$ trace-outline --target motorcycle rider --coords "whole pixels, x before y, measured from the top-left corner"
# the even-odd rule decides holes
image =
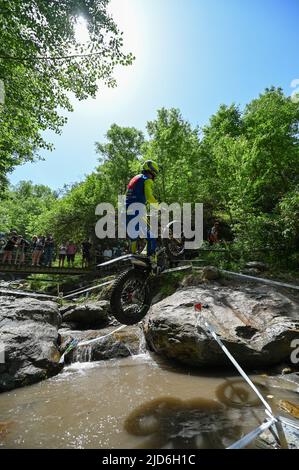
[[[132,203],[141,203],[141,204],[154,206],[155,209],[159,209],[159,204],[153,194],[154,181],[159,172],[159,165],[154,161],[148,160],[144,162],[142,169],[142,173],[133,177],[128,184],[126,196],[126,227],[128,227],[129,222],[136,217],[136,211],[129,208]],[[149,256],[153,265],[156,265],[157,261],[156,251],[157,243],[156,239],[147,227],[146,231],[147,245],[147,256]],[[128,235],[131,241],[131,252],[136,254],[137,244],[137,238]]]

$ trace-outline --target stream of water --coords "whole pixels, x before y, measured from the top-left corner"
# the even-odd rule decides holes
[[[154,355],[146,353],[126,358],[90,363],[75,363],[65,368],[60,375],[37,384],[0,394],[0,448],[95,448],[100,449],[129,448],[223,448],[257,426],[264,418],[264,412],[256,398],[239,376],[233,377],[200,374],[170,366],[164,363]],[[288,398],[291,393],[294,401],[295,390],[286,390],[284,395]],[[263,392],[267,393],[270,389],[265,388]]]

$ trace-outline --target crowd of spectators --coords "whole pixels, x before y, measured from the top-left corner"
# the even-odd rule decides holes
[[[91,242],[87,239],[80,243],[76,243],[72,240],[60,242],[56,242],[51,234],[43,235],[35,235],[30,239],[21,235],[15,230],[11,230],[8,234],[0,233],[0,264],[18,265],[17,266],[28,265],[40,267],[52,267],[53,263],[60,268],[78,266],[80,263],[82,268],[87,268],[94,264],[98,264],[121,256],[130,252],[130,246],[125,242],[115,246],[104,243],[93,246]]]
[[[130,252],[129,246],[120,246],[122,245],[114,246],[108,246],[104,247],[100,245],[99,244],[96,250],[96,255],[97,263],[106,262],[104,261],[109,261],[112,259],[117,258],[126,254]]]
[[[87,239],[78,245],[71,240],[66,242],[56,243],[51,234],[34,236],[29,240],[25,238],[13,230],[6,235],[0,233],[0,263],[5,264],[40,266],[52,267],[52,265],[57,259],[59,267],[64,267],[66,262],[68,267],[74,267],[75,263],[75,258],[77,254],[81,253],[81,264],[83,268],[89,267],[92,261],[91,255],[92,245]]]

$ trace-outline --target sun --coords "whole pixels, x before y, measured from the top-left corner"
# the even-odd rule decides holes
[[[82,44],[86,44],[89,40],[90,38],[87,26],[87,21],[84,17],[80,15],[77,19],[74,29],[75,29],[75,37],[76,41]]]

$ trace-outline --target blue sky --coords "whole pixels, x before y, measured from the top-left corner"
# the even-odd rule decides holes
[[[136,60],[132,66],[117,70],[118,85],[116,89],[101,88],[96,99],[90,99],[83,102],[73,101],[74,112],[69,115],[67,124],[63,129],[62,135],[47,134],[47,139],[55,144],[55,151],[43,153],[44,161],[29,163],[17,168],[9,178],[13,184],[29,179],[38,184],[45,184],[55,189],[69,183],[82,180],[97,164],[95,141],[105,142],[105,134],[112,123],[127,126],[134,126],[144,131],[148,120],[154,119],[157,109],[164,107],[179,107],[184,117],[194,125],[204,125],[221,104],[237,103],[243,106],[270,85],[281,86],[288,95],[292,93],[291,82],[299,77],[299,4],[298,0],[111,0],[110,9],[119,27],[124,32],[125,48],[136,55]]]

